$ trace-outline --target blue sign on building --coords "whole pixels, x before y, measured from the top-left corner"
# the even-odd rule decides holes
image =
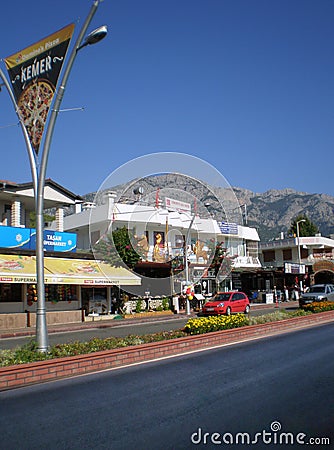
[[[236,223],[224,222],[218,222],[219,227],[222,234],[227,234],[238,235],[238,226]]]
[[[5,248],[19,248],[30,249],[30,243],[31,229],[27,228],[10,227],[6,226],[0,226],[0,247]]]
[[[36,230],[28,228],[10,227],[4,226],[0,228],[0,248],[11,248],[36,249]],[[44,230],[43,243],[43,247],[45,251],[64,252],[76,252],[77,236],[75,233],[60,232],[51,230]]]

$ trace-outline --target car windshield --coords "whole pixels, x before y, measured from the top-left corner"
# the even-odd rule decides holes
[[[312,286],[310,287],[308,292],[313,293],[324,293],[325,291],[325,286]]]
[[[223,294],[218,294],[211,300],[214,301],[222,301],[226,300],[225,301],[229,299],[230,298],[230,294],[226,293],[221,293]]]

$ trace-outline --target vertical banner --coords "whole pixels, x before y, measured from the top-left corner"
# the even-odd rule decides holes
[[[45,125],[59,76],[66,54],[74,29],[74,24],[70,24],[60,30],[32,45],[5,59],[5,62],[18,107],[19,114],[27,130],[31,144],[36,153],[38,153]]]

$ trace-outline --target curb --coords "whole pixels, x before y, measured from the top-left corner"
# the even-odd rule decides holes
[[[328,323],[334,322],[334,310],[305,316],[257,325],[247,326],[230,330],[226,330],[151,343],[81,355],[0,368],[0,391],[75,376],[81,375],[103,370],[108,370],[127,366],[135,364],[212,348],[251,339],[257,339]]]

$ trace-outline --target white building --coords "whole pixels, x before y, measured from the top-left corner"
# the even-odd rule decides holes
[[[260,256],[264,269],[270,270],[276,273],[276,284],[288,286],[295,282],[296,277],[306,285],[314,283],[334,283],[334,239],[318,235],[317,236],[301,237],[294,237],[264,242],[260,243]]]
[[[146,205],[139,202],[127,203],[115,202],[116,196],[112,191],[100,196],[96,204],[88,203],[78,207],[74,214],[64,217],[64,230],[77,234],[78,249],[89,250],[94,244],[117,228],[126,227],[131,233],[142,248],[141,262],[138,266],[138,270],[151,269],[158,271],[164,267],[164,263],[168,263],[176,257],[184,257],[184,247],[187,238],[187,259],[189,263],[189,281],[197,281],[206,271],[206,293],[210,293],[215,288],[212,274],[207,274],[215,243],[223,242],[229,256],[232,260],[233,271],[236,273],[261,267],[258,255],[258,249],[259,237],[257,231],[253,228],[231,223],[218,222],[209,217],[200,217],[192,211],[191,205],[171,199],[165,199],[165,206]],[[220,278],[220,288],[241,288],[237,280],[237,286],[232,286],[231,276]],[[171,287],[170,282],[163,293],[171,295],[171,290],[180,291],[180,287],[175,284]],[[151,284],[149,291],[156,290]],[[147,286],[143,286],[142,290],[148,290]],[[183,282],[186,276],[183,272]]]

